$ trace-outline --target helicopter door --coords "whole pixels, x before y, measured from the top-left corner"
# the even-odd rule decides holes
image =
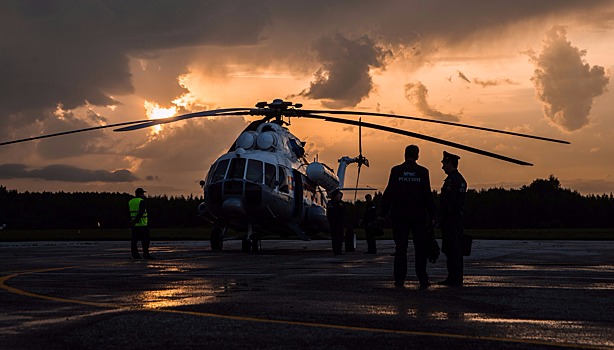
[[[301,217],[303,213],[303,183],[301,173],[294,169],[293,168],[294,188],[294,204],[293,216],[296,220]]]

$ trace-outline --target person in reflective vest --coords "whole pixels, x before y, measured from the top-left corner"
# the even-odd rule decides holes
[[[131,199],[129,202],[131,237],[131,253],[132,259],[154,259],[152,255],[149,254],[150,238],[148,223],[148,218],[147,207],[145,199],[145,191],[142,187],[135,190],[135,198]],[[138,244],[139,239],[141,241],[143,256],[139,255]]]

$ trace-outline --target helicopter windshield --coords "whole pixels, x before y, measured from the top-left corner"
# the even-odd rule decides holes
[[[272,164],[253,159],[238,158],[224,159],[213,165],[209,180],[211,184],[226,179],[242,179],[266,185],[271,188],[275,188],[278,182],[287,187],[286,175],[283,169],[280,169],[279,178],[276,166]]]
[[[219,162],[216,167],[212,177],[211,182],[215,182],[223,180],[227,170],[229,161],[230,160],[226,159]]]
[[[276,173],[276,169],[275,165],[269,163],[265,163],[265,184],[271,188],[275,188]]]
[[[263,162],[261,161],[256,160],[252,159],[249,159],[248,162],[246,176],[246,180],[253,181],[258,183],[262,183],[263,177]]]
[[[242,179],[244,178],[244,174],[246,162],[246,158],[233,158],[231,161],[227,176],[226,178],[229,179]]]

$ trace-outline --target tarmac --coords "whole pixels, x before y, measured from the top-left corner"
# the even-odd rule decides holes
[[[563,348],[596,349],[614,348],[614,241],[508,241],[478,240],[474,242],[472,255],[465,258],[465,283],[463,287],[432,286],[426,290],[419,289],[413,271],[413,249],[409,249],[408,280],[404,288],[393,287],[392,275],[394,243],[387,240],[378,241],[378,255],[364,254],[365,242],[359,241],[357,251],[334,257],[328,241],[263,241],[261,253],[241,253],[241,241],[227,241],[222,252],[212,252],[207,241],[154,241],[151,250],[156,260],[129,260],[129,241],[42,242],[0,243],[0,349],[263,349],[548,349]],[[432,283],[446,278],[445,255],[434,264],[427,264]]]

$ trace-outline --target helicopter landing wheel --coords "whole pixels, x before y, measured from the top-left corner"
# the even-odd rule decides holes
[[[223,247],[223,243],[222,234],[223,233],[222,229],[218,227],[214,227],[211,231],[210,238],[210,245],[212,250],[215,251],[221,251]]]
[[[245,253],[250,253],[252,248],[252,241],[249,239],[243,239],[242,242],[242,252]]]
[[[252,252],[255,253],[256,253],[260,252],[261,248],[261,240],[255,239],[253,239],[251,243]]]

